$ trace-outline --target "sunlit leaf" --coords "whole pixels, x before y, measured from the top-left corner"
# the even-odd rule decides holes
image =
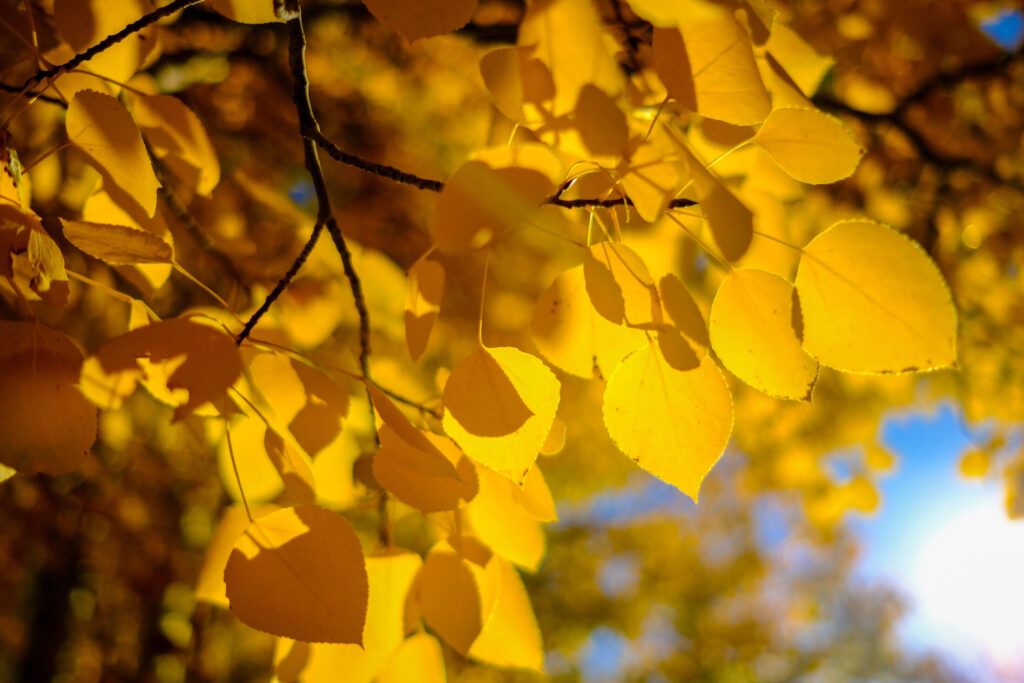
[[[467,507],[467,517],[476,536],[495,553],[528,570],[535,571],[543,558],[546,546],[543,530],[535,517],[527,512],[513,490],[519,488],[516,484],[486,468],[479,468],[479,492]]]
[[[228,560],[224,575],[231,610],[244,623],[268,633],[310,642],[363,643],[363,629],[367,614],[368,588],[367,573],[360,544],[350,524],[339,515],[318,507],[310,505],[283,509],[255,520],[238,540]]]
[[[152,9],[142,0],[123,0],[113,3],[102,0],[54,0],[52,14],[57,30],[67,42],[73,52],[81,52],[122,29]],[[122,83],[128,81],[139,67],[146,56],[155,46],[151,28],[127,40],[123,40],[82,63],[80,69]],[[95,76],[89,76],[90,85],[94,88],[110,81],[101,81]],[[64,90],[65,78],[60,78],[57,86],[70,98],[70,92]]]
[[[831,183],[851,175],[864,152],[850,132],[838,119],[813,109],[784,108],[773,110],[759,130],[754,139],[790,175],[800,181],[813,184]]]
[[[423,431],[423,436],[437,447],[435,451],[420,450],[400,438],[390,426],[384,424],[379,431],[380,446],[373,459],[373,474],[377,481],[400,500],[425,512],[432,512],[457,509],[462,502],[471,500],[476,493],[476,473],[472,463],[447,439]]]
[[[75,95],[68,107],[66,119],[68,139],[88,157],[97,170],[136,201],[148,216],[153,216],[156,209],[158,183],[139,131],[130,113],[115,97],[95,91],[83,90]]]
[[[710,334],[713,347],[726,368],[748,384],[770,395],[788,399],[809,400],[818,372],[818,364],[805,353],[793,325],[794,287],[776,275],[753,269],[733,269],[719,285],[710,313]]]
[[[814,94],[822,80],[835,63],[834,59],[820,54],[791,28],[783,23],[779,22],[773,25],[771,34],[765,46],[769,53],[782,67],[789,76],[799,87],[803,94],[809,97]]]
[[[83,221],[71,221],[62,219],[63,230],[65,238],[79,249],[93,257],[114,265],[128,265],[142,263],[171,263],[173,256],[173,250],[170,244],[149,232],[126,226],[91,223]]]
[[[539,672],[543,671],[544,653],[540,630],[527,592],[515,567],[496,556],[490,561],[496,565],[498,586],[493,611],[478,637],[473,643],[468,653],[471,658],[499,666],[527,669]]]
[[[522,482],[537,456],[551,426],[560,400],[560,383],[540,359],[512,347],[479,348],[468,360],[475,363],[477,370],[466,374],[472,381],[457,380],[453,387],[451,377],[445,387],[445,411],[443,423],[445,431],[473,460],[502,474],[516,482]],[[460,421],[459,414],[470,415],[470,423],[474,428],[493,433],[518,425],[499,436],[487,436],[473,432]],[[457,415],[448,407],[449,395],[457,397],[456,405],[463,409],[474,403],[472,410],[462,410]],[[517,399],[525,409],[509,415],[498,415],[504,411],[518,409]],[[522,423],[517,418],[525,412],[527,417]],[[461,392],[470,392],[467,398]]]
[[[610,322],[635,326],[649,325],[657,319],[660,304],[654,281],[642,259],[631,249],[622,243],[612,242],[603,242],[591,247],[584,259],[583,267],[587,290],[594,308]]]
[[[701,209],[716,243],[724,257],[732,262],[743,256],[749,246],[753,235],[753,214],[722,181],[711,172],[683,145],[679,143],[678,148],[686,163],[692,176]]]
[[[916,242],[884,225],[867,221],[852,220],[836,223],[813,240],[803,250],[796,279],[802,323],[803,348],[823,364],[846,371],[884,373],[921,371],[951,366],[956,360],[956,313],[948,288],[937,267]]]
[[[710,357],[705,357],[698,368],[686,371],[677,370],[658,346],[651,344],[635,351],[623,361],[609,379],[605,392],[603,412],[605,424],[611,437],[622,451],[650,473],[681,490],[695,500],[704,477],[722,454],[731,433],[733,418],[731,395],[720,371]]]
[[[468,432],[476,436],[498,437],[510,434],[518,430],[534,414],[526,405],[500,363],[487,348],[480,346],[469,356],[458,363],[453,369],[446,383],[443,396],[446,412]]]
[[[416,584],[416,599],[423,616],[428,625],[460,654],[466,655],[488,621],[494,609],[501,578],[498,567],[486,551],[474,548],[471,539],[462,539],[463,554],[458,553],[444,541],[437,544],[426,557]]]
[[[64,306],[69,294],[68,277],[63,256],[57,244],[44,229],[38,216],[30,210],[22,210],[6,202],[0,202],[0,274],[9,277],[28,300],[41,300],[56,308]]]
[[[765,119],[772,106],[755,61],[750,36],[731,16],[726,15],[719,18],[700,20],[687,19],[679,24],[679,28],[659,28],[654,30],[653,53],[656,70],[672,97],[688,108],[704,116],[739,125],[753,125]]]
[[[249,523],[245,508],[239,503],[225,508],[211,539],[207,546],[194,593],[197,601],[205,602],[225,608],[229,606],[224,579],[224,570],[235,543],[248,527]],[[267,505],[261,505],[251,508],[255,517],[262,517],[276,510],[277,506]]]
[[[177,177],[181,178],[200,195],[209,195],[220,179],[220,167],[217,154],[198,116],[178,98],[170,95],[147,95],[134,97],[132,101],[134,117],[156,154],[169,164]]]
[[[447,680],[443,654],[440,643],[435,637],[422,631],[406,639],[379,673],[377,683],[443,683]]]
[[[282,480],[284,485],[295,505],[307,505],[315,503],[317,499],[315,479],[308,459],[285,442],[281,435],[267,427],[263,444],[267,454]]]

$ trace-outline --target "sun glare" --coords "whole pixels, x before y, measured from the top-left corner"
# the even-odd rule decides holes
[[[958,643],[958,650],[972,649],[983,653],[994,665],[1017,667],[1024,663],[1024,628],[1021,619],[1024,610],[1024,523],[1008,521],[997,502],[971,507],[934,532],[925,543],[915,562],[911,591],[921,620],[943,635],[943,640]]]

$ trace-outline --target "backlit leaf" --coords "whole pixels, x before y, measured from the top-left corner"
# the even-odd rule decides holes
[[[57,30],[76,54],[98,43],[109,35],[117,32],[138,19],[153,8],[142,0],[120,0],[114,4],[104,0],[54,0],[52,14]],[[81,64],[79,70],[101,75],[120,83],[128,81],[136,71],[145,57],[155,46],[155,41],[151,40],[152,29],[147,29],[140,35],[121,41]],[[101,83],[110,83],[89,75],[92,87],[99,87]],[[65,95],[70,97],[61,77],[58,81],[58,86]]]
[[[285,442],[281,435],[267,427],[263,444],[267,454],[282,480],[293,502],[297,505],[306,505],[315,503],[317,498],[315,481],[310,463],[304,454],[298,452]]]
[[[158,183],[138,128],[128,110],[115,97],[92,90],[82,90],[75,95],[68,107],[66,119],[66,127],[69,140],[87,156],[100,173],[136,201],[149,217],[155,214]]]
[[[446,414],[456,421],[469,433],[479,436],[498,437],[514,433],[534,414],[523,401],[501,364],[489,350],[482,346],[454,367],[446,383],[443,396]]]
[[[783,108],[773,110],[761,127],[754,139],[792,177],[805,183],[818,184],[830,183],[852,175],[864,151],[846,127],[837,119],[814,109],[796,108]]]
[[[144,95],[132,98],[134,117],[156,154],[169,164],[177,177],[183,179],[197,194],[208,196],[220,179],[220,166],[216,152],[198,116],[178,98],[170,95]]]
[[[478,637],[473,643],[468,653],[471,658],[499,666],[527,669],[539,672],[543,671],[544,653],[540,630],[527,592],[517,571],[511,564],[496,557],[490,561],[496,565],[498,582],[497,595],[492,613]]]
[[[381,671],[377,679],[378,683],[443,683],[447,680],[442,649],[439,641],[433,636],[424,632],[412,635],[404,641]]]
[[[515,494],[516,484],[486,468],[479,468],[479,493],[467,507],[467,517],[476,536],[495,553],[528,570],[535,571],[543,558],[546,546],[543,529],[535,517],[528,513]]]
[[[649,345],[632,352],[612,374],[605,391],[603,412],[605,425],[614,442],[623,452],[656,477],[680,489],[696,501],[701,483],[724,450],[731,432],[733,417],[731,396],[720,371],[710,357],[705,357],[698,368],[685,371],[676,370],[657,345]]]
[[[280,510],[255,520],[237,541],[228,561],[224,574],[231,610],[243,622],[264,632],[310,642],[363,643],[363,629],[366,619],[368,596],[367,573],[360,544],[350,524],[340,515],[316,506],[308,505]]]
[[[224,579],[224,569],[236,541],[249,526],[249,521],[244,507],[239,503],[225,508],[220,520],[207,547],[195,590],[195,600],[225,608],[229,606]],[[254,506],[252,510],[255,517],[261,517],[274,511],[277,506],[267,505]]]
[[[33,322],[0,321],[0,462],[20,472],[57,475],[75,470],[86,460],[97,433],[97,409],[82,395],[77,386],[83,355],[71,339],[62,333]]]
[[[621,359],[634,349],[646,342],[642,331],[615,324],[596,311],[588,294],[583,266],[577,266],[559,275],[537,300],[532,325],[533,340],[545,358],[562,371],[585,378],[592,378],[596,372],[609,375]]]
[[[788,75],[799,87],[803,94],[809,97],[814,94],[825,75],[835,63],[832,58],[819,54],[790,27],[777,21],[772,27],[771,34],[765,46],[769,53],[782,67]]]
[[[423,431],[424,437],[438,446],[437,451],[419,450],[402,439],[388,425],[383,425],[379,431],[380,446],[373,459],[373,474],[377,481],[400,500],[424,512],[432,512],[457,509],[463,501],[471,500],[476,493],[476,473],[472,463],[447,439]]]
[[[425,258],[416,262],[408,272],[409,287],[404,316],[406,343],[412,360],[417,362],[424,353],[439,312],[444,290],[445,272],[440,263]]]
[[[761,122],[770,113],[771,103],[755,61],[750,36],[731,16],[725,15],[719,18],[683,21],[678,28],[659,28],[654,30],[653,53],[656,70],[672,97],[688,108],[704,116],[738,125],[751,125]]]
[[[410,41],[454,31],[466,25],[472,17],[477,5],[477,0],[362,0],[367,8],[377,19],[390,28],[400,33]]]
[[[818,364],[804,352],[793,326],[794,287],[776,275],[753,269],[733,269],[719,285],[710,313],[710,332],[712,345],[725,367],[745,382],[767,394],[788,399],[809,400],[818,372]]]
[[[637,326],[650,324],[656,320],[660,306],[654,281],[642,259],[631,249],[624,244],[613,242],[602,242],[590,248],[583,265],[587,291],[596,310],[612,323]]]
[[[171,390],[180,388],[188,390],[188,399],[175,410],[175,420],[184,417],[206,402],[221,397],[240,375],[242,364],[238,349],[233,338],[220,329],[197,323],[185,317],[151,323],[120,336],[104,344],[94,356],[110,381],[117,381],[118,375],[136,379],[143,373],[137,361],[143,357],[153,362],[180,359],[180,363],[167,377],[167,388]]]
[[[802,321],[804,350],[824,364],[844,371],[884,373],[921,371],[951,366],[956,360],[956,313],[949,290],[937,267],[915,241],[883,225],[861,219],[837,223],[815,238],[803,250],[796,278]]]
[[[171,263],[173,256],[172,246],[152,233],[131,227],[62,219],[64,236],[77,248],[93,257],[114,265],[128,265],[142,263]]]
[[[208,0],[214,9],[224,15],[238,22],[250,24],[261,24],[281,21],[274,10],[275,0]]]
[[[678,148],[690,171],[704,217],[723,256],[730,261],[738,260],[747,250],[753,237],[753,214],[722,181],[711,172],[683,145],[679,143]]]
[[[522,482],[530,469],[551,427],[560,399],[560,383],[540,359],[512,347],[479,348],[468,360],[478,367],[464,375],[473,381],[458,378],[452,387],[454,371],[445,388],[445,410],[443,424],[445,431],[473,460],[502,474],[516,482]],[[462,414],[472,416],[470,420],[474,427],[493,433],[518,424],[512,431],[499,436],[488,436],[471,432],[448,406],[450,394],[454,396]],[[504,410],[519,411],[501,416],[496,414]],[[524,423],[517,420],[524,412],[527,416]],[[479,354],[486,354],[487,358],[472,359]],[[468,404],[479,404],[468,411]],[[470,392],[469,396],[462,396],[462,392]],[[519,409],[518,402],[526,409]]]

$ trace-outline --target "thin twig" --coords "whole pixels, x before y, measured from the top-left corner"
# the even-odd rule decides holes
[[[147,14],[116,32],[108,36],[95,45],[75,55],[65,63],[49,69],[41,69],[27,79],[18,90],[24,91],[30,88],[35,84],[58,76],[70,70],[122,41],[126,38],[160,20],[190,6],[198,4],[205,0],[174,0],[167,5]]]
[[[259,320],[282,293],[295,276],[310,254],[321,233],[324,223],[318,219],[309,238],[285,274],[277,283],[274,288],[245,324],[242,330],[236,338],[236,345],[240,345],[249,335]]]
[[[10,84],[0,82],[0,91],[21,95],[23,94],[48,103],[57,105],[65,108],[68,106],[61,99],[47,95],[32,91],[25,92],[17,86]]]

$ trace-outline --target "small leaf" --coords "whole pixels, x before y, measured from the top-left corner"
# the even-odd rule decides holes
[[[696,501],[701,483],[727,445],[732,427],[733,416],[731,395],[721,374],[711,357],[705,357],[698,368],[686,371],[676,369],[656,345],[648,345],[633,352],[622,362],[609,379],[604,396],[603,416],[606,427],[619,449],[656,477],[680,489]]]
[[[202,566],[200,570],[195,591],[196,600],[225,608],[229,607],[224,579],[224,570],[235,543],[248,527],[249,523],[245,508],[239,503],[225,508],[211,539],[207,545]],[[273,505],[259,505],[251,510],[257,518],[269,514],[278,508]]]
[[[584,144],[591,155],[601,155],[620,156],[626,153],[629,139],[629,132],[625,114],[612,98],[597,87],[588,83],[580,91],[573,117],[573,122]]]
[[[417,361],[421,358],[426,348],[439,312],[445,284],[445,272],[440,263],[423,258],[415,263],[408,272],[409,287],[404,316],[406,343],[412,360]]]
[[[434,452],[420,450],[404,441],[388,425],[383,425],[379,431],[380,447],[373,457],[373,474],[378,483],[402,501],[424,512],[434,512],[457,509],[463,501],[471,500],[476,494],[476,472],[471,462],[446,438],[423,432],[424,437],[433,442],[443,457]]]
[[[93,257],[114,265],[129,265],[143,263],[170,263],[174,257],[171,245],[152,233],[127,226],[94,223],[61,219],[63,226],[64,236],[77,248]]]
[[[470,21],[477,6],[477,0],[363,0],[366,7],[380,22],[401,34],[411,42],[418,39],[447,33],[463,27]]]
[[[282,480],[285,487],[295,504],[300,505],[307,505],[315,503],[317,498],[315,481],[310,462],[303,454],[297,452],[283,440],[280,434],[267,426],[264,441],[264,447],[270,459]]]
[[[675,195],[681,184],[677,165],[665,160],[666,154],[647,142],[642,142],[636,148],[628,160],[623,160],[617,170],[621,180],[621,185],[640,217],[646,221],[653,222],[659,218]]]
[[[595,309],[612,323],[636,326],[649,325],[656,320],[660,310],[660,304],[655,284],[644,262],[634,251],[622,243],[603,242],[591,247],[584,259],[584,273],[588,293]]]
[[[264,632],[305,641],[362,644],[368,599],[368,577],[359,541],[350,524],[340,515],[316,506],[309,505],[279,510],[253,521],[236,543],[227,563],[224,576],[231,610],[244,623]]]
[[[816,110],[803,108],[780,108],[773,111],[764,122],[754,139],[790,176],[805,183],[818,184],[832,183],[852,175],[864,151],[847,128],[836,118]]]
[[[149,217],[155,214],[158,184],[140,133],[130,113],[115,97],[95,91],[83,90],[76,93],[68,107],[66,118],[66,126],[69,140],[85,154],[102,174],[135,200]]]
[[[804,349],[823,364],[848,372],[894,373],[930,370],[954,365],[956,358],[956,313],[949,290],[937,267],[916,242],[884,225],[863,220],[837,222],[810,242],[803,250],[796,278],[796,284],[802,320]]]
[[[62,333],[33,322],[0,321],[0,462],[20,472],[59,475],[75,470],[86,460],[97,433],[97,410],[82,394],[76,386],[84,356],[71,339]]]
[[[560,383],[540,359],[510,346],[483,349],[497,368],[488,361],[480,361],[484,367],[499,369],[510,385],[511,392],[495,391],[492,387],[482,394],[470,394],[482,405],[475,412],[484,426],[500,425],[502,429],[517,422],[506,417],[499,419],[493,413],[517,404],[512,395],[516,396],[528,413],[526,421],[513,431],[502,436],[484,436],[473,433],[463,426],[446,404],[452,378],[445,389],[446,407],[443,422],[444,430],[462,449],[473,460],[500,473],[518,483],[523,481],[534,461],[551,427],[560,399]],[[453,390],[458,393],[479,391],[479,386],[458,382]],[[478,380],[486,381],[496,376],[496,372],[474,373]],[[458,395],[462,404],[468,403],[464,396]]]
[[[746,383],[772,396],[808,401],[818,374],[818,364],[805,353],[793,327],[793,311],[794,289],[792,285],[776,275],[755,269],[733,269],[719,285],[710,313],[710,330],[712,345],[725,367]]]
[[[722,181],[709,171],[682,143],[677,146],[691,173],[702,211],[717,245],[726,259],[734,261],[742,257],[749,247],[753,236],[753,214]]]
[[[555,88],[550,71],[545,64],[534,56],[534,46],[528,45],[519,47],[500,47],[484,55],[480,61],[481,74],[496,108],[509,119],[524,124],[530,124],[524,106],[531,105],[536,108],[553,99],[555,92]]]
[[[544,532],[536,517],[528,512],[517,495],[519,488],[516,484],[486,468],[479,468],[479,494],[467,505],[466,513],[475,535],[496,554],[530,571],[537,571],[546,549]]]

